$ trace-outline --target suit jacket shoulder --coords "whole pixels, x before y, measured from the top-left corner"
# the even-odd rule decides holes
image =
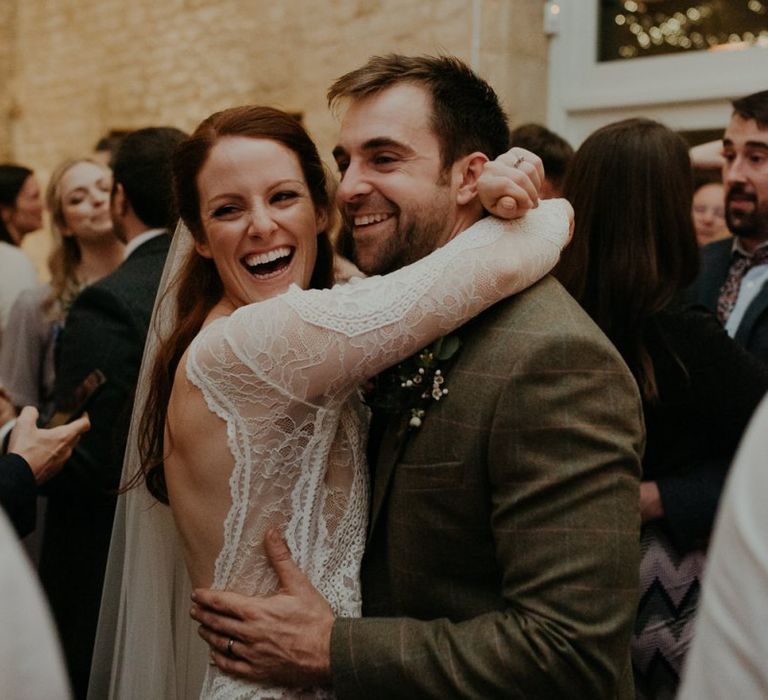
[[[170,245],[170,235],[159,235],[140,246],[112,273],[97,282],[82,293],[92,290],[97,294],[110,295],[119,303],[136,316],[136,322],[148,328],[149,321],[164,265]],[[77,300],[72,310],[77,311]]]
[[[104,492],[117,487],[122,466],[122,456],[132,398],[138,375],[154,302],[170,241],[164,234],[143,244],[113,273],[85,289],[74,302],[61,337],[56,362],[56,401],[60,403],[67,400],[87,374],[95,369],[101,370],[106,377],[106,384],[89,409],[91,429],[80,441],[62,473],[51,481],[49,489],[54,490],[71,481],[77,492],[84,486]]]

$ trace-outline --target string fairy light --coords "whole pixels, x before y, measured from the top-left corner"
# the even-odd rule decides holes
[[[757,46],[768,48],[768,0],[748,0],[739,8],[734,0],[724,3],[720,0],[701,0],[681,8],[681,2],[666,2],[658,0],[623,0],[613,12],[614,36],[621,37],[616,52],[619,58],[626,59],[661,53],[702,50],[731,50]],[[665,12],[661,5],[674,6]],[[603,56],[603,60],[612,58]]]

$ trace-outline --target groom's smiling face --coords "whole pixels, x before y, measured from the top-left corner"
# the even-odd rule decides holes
[[[442,167],[440,143],[430,124],[432,109],[430,96],[424,88],[410,83],[401,83],[351,103],[343,118],[339,142],[333,152],[342,178],[337,193],[337,203],[352,236],[355,263],[367,274],[383,274],[420,259],[445,242],[454,222],[457,208],[454,189],[449,176]]]

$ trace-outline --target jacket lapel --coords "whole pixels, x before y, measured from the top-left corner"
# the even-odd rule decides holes
[[[749,338],[753,327],[760,316],[768,307],[768,281],[763,286],[758,294],[747,309],[737,329],[734,339],[743,346],[747,347]]]
[[[712,244],[713,250],[708,252],[708,267],[702,276],[702,284],[700,302],[708,308],[716,311],[721,287],[727,278],[730,267],[732,252],[732,244],[731,239]]]
[[[368,534],[368,541],[370,542],[388,490],[395,467],[401,456],[407,441],[409,429],[407,414],[386,419],[377,416],[376,421],[385,421],[385,424],[372,427],[372,432],[379,430],[378,448],[373,450],[376,454],[369,454],[369,461],[371,465],[372,489],[372,497],[370,523]]]
[[[409,425],[411,416],[409,410],[387,418],[379,412],[374,413],[369,434],[368,459],[371,473],[372,495],[370,522],[368,533],[368,542],[370,543],[390,486],[395,467],[400,460],[412,431]],[[461,354],[460,350],[441,362],[441,371],[447,376]],[[454,332],[464,343],[466,330],[476,321],[471,321]]]

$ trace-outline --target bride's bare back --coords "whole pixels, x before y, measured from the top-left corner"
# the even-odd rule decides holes
[[[210,411],[200,390],[186,378],[186,352],[178,367],[168,407],[165,440],[165,475],[175,521],[182,539],[185,559],[193,587],[211,587],[214,577],[214,565],[223,543],[223,525],[231,504],[229,480],[234,464],[233,457],[227,445],[227,423]]]

